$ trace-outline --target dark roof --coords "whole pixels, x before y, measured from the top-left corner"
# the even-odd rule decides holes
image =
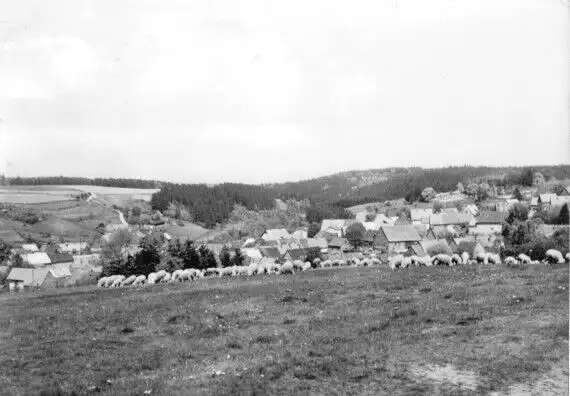
[[[403,225],[402,226],[382,227],[381,229],[384,233],[386,237],[389,242],[401,242],[420,241],[421,238],[413,225]]]
[[[308,249],[304,248],[299,248],[301,249],[289,249],[286,254],[288,254],[292,260],[304,260],[308,252]]]
[[[476,219],[476,223],[479,224],[501,224],[506,218],[508,214],[506,212],[492,211],[484,211],[486,212],[481,212],[479,216]]]
[[[279,244],[279,242],[275,240],[262,240],[259,242],[259,246],[278,246]]]
[[[51,264],[61,263],[72,262],[74,261],[72,255],[68,253],[53,253],[47,252],[49,259],[50,257]]]
[[[344,246],[349,243],[348,242],[347,239],[343,238],[336,237],[330,241],[328,246],[331,247],[336,247],[340,248]]]
[[[425,252],[420,244],[421,243],[413,243],[409,248],[409,253],[413,254],[411,255],[421,256],[425,256]]]
[[[268,247],[264,248],[259,248],[259,249],[264,257],[277,259],[281,257],[281,253],[280,252],[277,248],[273,247]]]

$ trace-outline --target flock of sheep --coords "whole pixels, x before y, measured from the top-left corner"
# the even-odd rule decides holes
[[[98,287],[113,287],[136,286],[147,284],[188,282],[206,277],[245,276],[280,274],[292,274],[297,271],[307,271],[315,267],[326,268],[349,266],[355,267],[381,265],[381,261],[374,254],[367,258],[361,255],[347,259],[321,260],[315,259],[312,266],[310,262],[294,261],[289,261],[283,264],[271,263],[253,263],[247,266],[235,266],[223,268],[209,268],[205,270],[190,269],[178,270],[171,273],[163,270],[151,273],[147,276],[143,275],[135,276],[114,275],[100,278],[98,282]],[[488,264],[499,265],[503,263],[509,266],[513,266],[525,264],[539,264],[540,262],[531,260],[527,255],[521,254],[515,258],[511,256],[507,257],[502,261],[499,255],[492,253],[478,253],[472,260],[467,252],[461,255],[455,254],[451,255],[439,254],[432,256],[427,255],[422,257],[416,256],[405,257],[401,255],[394,256],[389,259],[389,266],[392,270],[423,266],[449,266],[479,264]],[[570,260],[570,252],[566,256],[566,261],[559,251],[552,249],[546,252],[544,263],[553,264],[561,264]]]
[[[415,256],[405,257],[402,255],[394,256],[389,259],[389,267],[393,270],[400,268],[416,267],[421,266],[453,266],[460,265],[483,264],[499,265],[503,263],[499,255],[492,253],[479,253],[471,260],[469,253],[465,252],[460,255],[456,254],[451,255],[443,254],[438,254],[432,257],[428,255],[421,257]],[[562,264],[566,262],[570,262],[570,253],[566,254],[566,260],[560,251],[551,249],[546,252],[544,260],[542,262],[546,264]],[[526,264],[540,264],[541,262],[537,261],[533,261],[530,257],[524,254],[520,254],[516,257],[509,256],[504,259],[504,264],[510,266],[514,266]]]

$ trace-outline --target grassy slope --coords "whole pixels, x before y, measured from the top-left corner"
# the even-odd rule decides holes
[[[151,389],[153,394],[298,394],[303,393],[336,394],[341,391],[350,394],[471,394],[506,388],[509,384],[535,380],[552,367],[559,365],[568,349],[568,267],[550,268],[541,266],[522,270],[499,267],[426,268],[395,272],[382,268],[320,270],[289,276],[276,276],[239,279],[208,279],[189,284],[161,285],[139,289],[94,290],[89,288],[3,296],[0,302],[0,376],[3,392],[14,394],[35,393],[48,388],[85,393],[90,386],[97,386],[103,394],[140,394]],[[475,391],[421,380],[412,373],[411,366],[421,364],[452,364],[459,369],[473,371],[479,378],[479,389]]]

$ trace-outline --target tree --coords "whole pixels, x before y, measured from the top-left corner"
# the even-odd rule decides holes
[[[528,211],[527,207],[519,203],[515,204],[510,208],[509,213],[506,219],[507,224],[512,224],[516,221],[523,221],[527,220],[528,216]]]
[[[421,194],[421,198],[423,202],[429,202],[435,198],[436,194],[435,190],[433,188],[429,187],[428,187],[424,189]]]
[[[189,240],[186,240],[181,251],[181,257],[183,261],[183,268],[185,269],[194,268],[198,269],[201,265],[200,257],[194,246],[193,242]]]
[[[482,182],[478,187],[477,195],[476,200],[480,202],[488,198],[490,194],[491,190],[491,188],[489,184],[485,182]]]
[[[366,230],[361,223],[355,223],[348,227],[345,233],[345,237],[354,248],[356,248],[360,246],[365,235]]]
[[[570,221],[569,218],[569,212],[568,203],[565,203],[562,207],[559,214],[557,218],[557,224],[564,225],[568,225]]]
[[[520,178],[520,183],[524,186],[529,187],[533,186],[533,170],[530,168],[524,168],[522,172]]]
[[[470,198],[475,199],[476,199],[479,188],[479,185],[476,183],[469,183],[466,188],[465,191],[465,192]]]
[[[140,249],[138,253],[134,256],[133,261],[134,268],[136,268],[137,274],[147,275],[155,271],[156,266],[160,263],[160,256],[159,249],[161,242],[159,237],[155,235],[147,235],[141,239],[139,245]]]
[[[440,213],[443,209],[444,208],[443,204],[440,203],[442,202],[436,201],[435,201],[433,205],[433,213]]]
[[[234,251],[234,255],[232,259],[232,264],[236,266],[241,266],[244,264],[245,258],[241,252],[241,250],[236,248]]]
[[[565,191],[566,191],[566,187],[565,185],[561,183],[558,183],[552,187],[551,190],[551,191],[557,195],[559,195]]]
[[[513,198],[518,200],[522,202],[524,199],[524,198],[518,187],[515,187],[513,191]]]
[[[142,209],[140,207],[136,206],[134,206],[131,211],[131,215],[134,217],[139,217],[142,213]]]
[[[320,225],[317,223],[311,223],[308,228],[308,232],[307,233],[309,238],[313,238],[314,236],[320,232]]]
[[[231,255],[229,251],[226,247],[223,247],[220,253],[220,262],[222,267],[228,267],[232,266],[232,262]]]
[[[102,255],[104,259],[109,259],[121,256],[122,250],[125,246],[126,247],[131,244],[133,240],[133,237],[129,230],[125,228],[121,228],[111,234],[106,243],[103,244],[102,251]]]
[[[0,264],[4,265],[3,263],[7,261],[11,258],[11,246],[3,241],[1,239],[0,242]]]

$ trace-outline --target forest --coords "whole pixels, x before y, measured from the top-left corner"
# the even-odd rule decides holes
[[[11,185],[90,185],[108,187],[133,188],[148,189],[160,188],[160,183],[156,181],[130,178],[97,178],[75,177],[58,176],[36,177],[18,177],[20,176],[8,179],[8,183]]]

